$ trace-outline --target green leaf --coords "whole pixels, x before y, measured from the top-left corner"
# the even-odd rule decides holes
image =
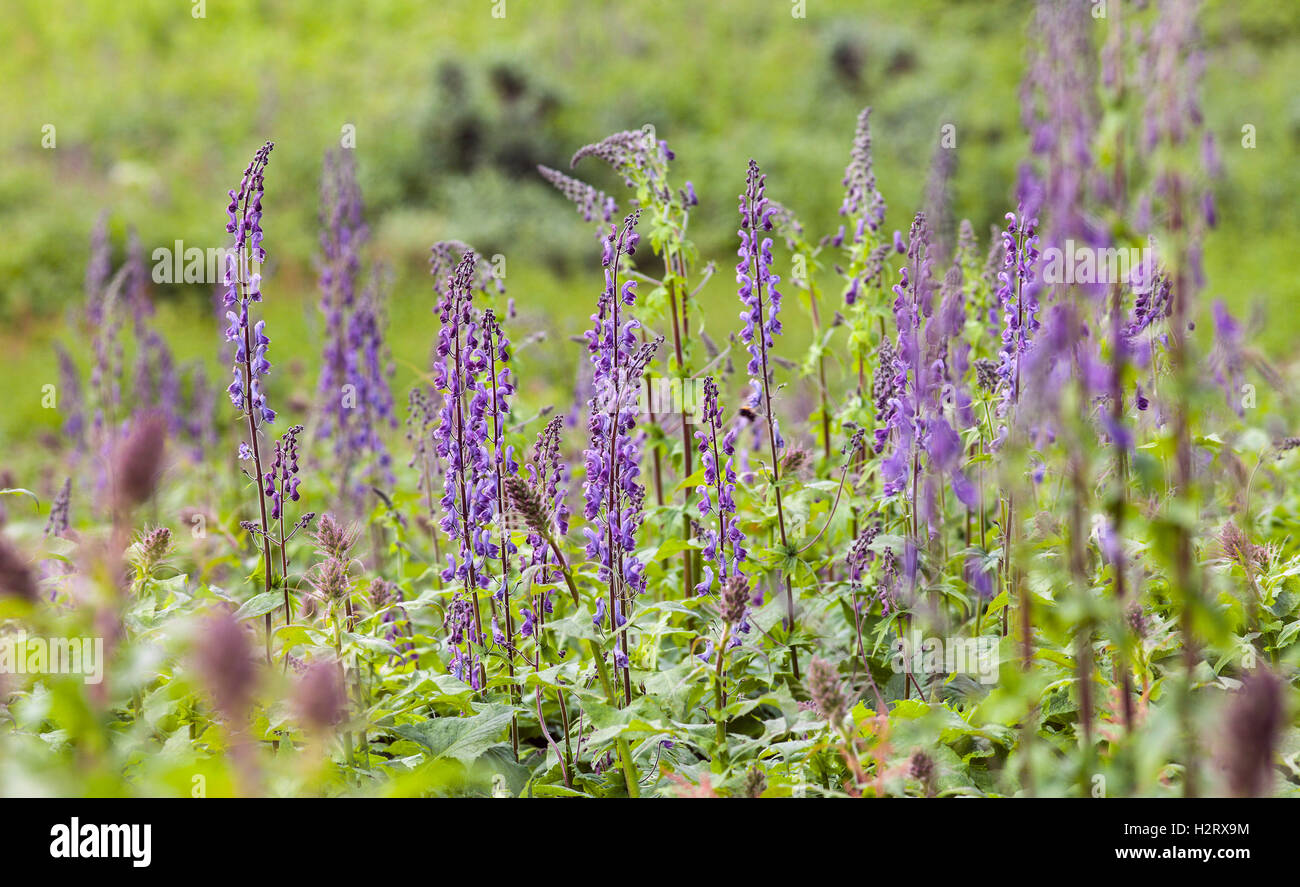
[[[452,758],[468,765],[498,743],[501,733],[511,721],[514,709],[509,705],[485,704],[477,714],[467,717],[438,717],[414,724],[399,725],[393,728],[397,734],[424,747],[432,758]]]
[[[282,592],[272,591],[261,593],[246,601],[235,614],[235,618],[241,620],[255,618],[270,613],[283,605],[284,596]]]
[[[35,501],[37,510],[39,513],[40,505],[40,501],[38,496],[31,491],[23,488],[8,488],[6,489],[0,489],[0,495],[25,495],[29,496]]]
[[[705,472],[702,468],[680,482],[673,490],[674,493],[689,489],[693,490],[704,483]]]

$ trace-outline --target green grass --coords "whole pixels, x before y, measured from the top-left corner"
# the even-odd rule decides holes
[[[53,382],[49,338],[60,334],[65,311],[80,302],[89,231],[100,211],[110,210],[118,262],[128,227],[138,231],[148,251],[176,240],[203,247],[224,243],[223,197],[261,140],[276,139],[266,202],[267,245],[275,265],[267,293],[276,353],[304,362],[305,379],[314,376],[316,205],[320,157],[352,123],[374,240],[373,255],[396,268],[393,347],[400,364],[422,366],[433,331],[424,254],[433,240],[455,236],[508,259],[510,290],[522,309],[554,320],[553,333],[568,335],[583,326],[599,284],[590,232],[556,194],[517,166],[538,159],[564,167],[572,150],[611,131],[652,122],[678,153],[676,181],[693,180],[703,202],[691,225],[698,244],[723,269],[708,289],[709,311],[731,312],[730,267],[744,160],[753,155],[768,173],[770,194],[800,212],[814,236],[833,230],[854,119],[861,105],[872,104],[877,170],[893,227],[902,227],[918,205],[940,125],[957,126],[959,166],[954,181],[954,216],[972,218],[981,236],[1005,212],[1024,144],[1017,97],[1029,4],[815,2],[804,21],[792,19],[789,4],[660,2],[655,5],[509,2],[505,19],[493,19],[488,2],[446,2],[435,11],[403,2],[224,2],[207,4],[205,20],[192,19],[189,4],[160,0],[131,5],[21,0],[6,14],[6,52],[0,55],[0,141],[7,159],[0,173],[0,302],[6,375]],[[1287,354],[1297,329],[1287,308],[1300,294],[1295,275],[1282,274],[1296,230],[1300,175],[1292,161],[1300,134],[1300,106],[1292,86],[1300,77],[1299,15],[1265,1],[1216,2],[1206,12],[1209,57],[1205,107],[1227,167],[1218,189],[1221,224],[1205,244],[1210,298],[1223,298],[1240,313],[1259,305],[1261,346],[1274,355]],[[208,287],[160,286],[163,322],[181,358],[213,359],[220,332],[210,319]],[[54,424],[39,408],[39,384],[16,388],[0,422],[5,437]],[[466,162],[448,129],[468,118],[480,138]],[[503,69],[522,80],[522,97],[506,101],[492,83]],[[591,160],[579,171],[623,200],[622,186]],[[463,100],[437,83],[449,63],[464,77]],[[1240,148],[1242,124],[1257,129],[1258,147]],[[41,149],[43,125],[56,126],[57,147]]]

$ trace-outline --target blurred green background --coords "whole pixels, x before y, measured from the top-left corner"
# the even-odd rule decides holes
[[[63,324],[81,304],[90,230],[101,211],[110,210],[115,266],[123,260],[127,230],[136,229],[145,246],[224,246],[225,196],[262,140],[276,141],[266,189],[267,315],[283,384],[310,393],[320,344],[314,266],[321,157],[351,124],[372,237],[369,256],[396,271],[391,313],[399,403],[435,333],[426,251],[433,240],[457,238],[507,258],[507,287],[521,309],[520,327],[552,332],[540,355],[571,368],[579,353],[565,338],[582,330],[601,283],[592,229],[533,170],[538,162],[566,169],[573,150],[613,131],[652,123],[677,153],[675,182],[693,181],[702,204],[691,220],[694,240],[722,269],[702,294],[709,315],[731,324],[738,308],[731,279],[736,200],[751,155],[769,175],[769,194],[799,212],[814,238],[833,230],[857,111],[872,104],[876,170],[890,208],[887,226],[903,228],[920,203],[940,126],[956,125],[958,164],[952,181],[955,218],[969,217],[982,238],[1008,208],[1017,165],[1026,150],[1017,94],[1029,36],[1031,3],[806,0],[806,19],[794,19],[789,0],[598,2],[506,0],[504,18],[494,18],[492,1],[207,0],[200,6],[185,0],[7,0],[0,34],[0,319],[0,369],[8,399],[0,415],[0,445],[55,427],[58,419],[40,406],[40,384],[56,381],[51,339],[62,336],[85,367],[89,350]],[[1300,6],[1268,0],[1211,0],[1202,17],[1208,52],[1204,110],[1224,156],[1219,226],[1206,243],[1207,294],[1254,318],[1261,344],[1277,358],[1293,350],[1300,285],[1291,270],[1300,194],[1300,38]],[[215,360],[220,341],[210,286],[176,284],[155,289],[160,321],[179,357]],[[596,161],[586,161],[576,173],[627,203],[622,185]],[[1257,148],[1241,147],[1242,125],[1256,127]],[[53,125],[55,148],[41,145]],[[1098,20],[1096,43],[1110,22]]]

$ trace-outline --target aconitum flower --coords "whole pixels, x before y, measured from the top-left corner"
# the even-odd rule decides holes
[[[667,162],[675,156],[664,141],[654,139],[653,128],[647,127],[642,129],[617,132],[598,142],[584,146],[573,155],[570,164],[571,168],[585,157],[592,156],[604,161],[623,177],[626,185],[633,188],[642,183],[658,192],[664,190]],[[666,202],[672,199],[670,194],[662,195]]]
[[[444,582],[460,581],[473,616],[470,632],[464,638],[464,650],[453,640],[453,672],[468,673],[479,688],[487,675],[472,646],[482,644],[484,636],[475,590],[490,587],[490,562],[508,554],[492,535],[501,504],[501,465],[513,464],[501,438],[501,422],[506,413],[504,386],[509,388],[509,375],[498,370],[498,364],[508,352],[508,342],[503,342],[495,318],[481,315],[472,303],[476,285],[476,254],[467,250],[451,276],[441,282],[441,296],[437,310],[441,325],[435,349],[433,387],[444,394],[434,435],[434,451],[444,467],[441,528],[456,547],[442,575]]]
[[[861,225],[865,225],[872,232],[878,231],[884,219],[886,206],[883,197],[877,189],[872,156],[872,145],[869,119],[872,109],[868,106],[860,112],[850,157],[842,182],[847,191],[839,211],[840,215],[859,220],[859,229],[854,240],[862,238]]]
[[[617,212],[616,200],[586,183],[568,176],[547,166],[538,165],[538,172],[566,198],[574,204],[586,222],[599,221],[602,230],[604,225],[611,223]]]
[[[384,428],[396,429],[397,421],[389,381],[393,368],[384,336],[385,321],[384,310],[385,273],[376,272],[353,307],[348,323],[347,377],[353,388],[349,390],[352,418],[337,431],[336,450],[344,459],[346,470],[357,468],[357,487],[359,491],[378,482],[392,484],[391,458],[383,434]]]
[[[858,597],[866,590],[867,573],[876,556],[872,546],[881,532],[881,523],[877,521],[868,525],[853,542],[845,558],[850,589],[853,594],[855,610],[863,606]],[[897,578],[894,574],[895,564],[892,552],[887,549],[881,559],[881,580],[870,594],[880,602],[883,615],[888,616],[895,605],[893,590]]]
[[[1141,288],[1137,293],[1134,303],[1132,316],[1123,329],[1124,336],[1130,340],[1136,338],[1138,334],[1151,327],[1159,321],[1169,316],[1171,309],[1171,283],[1168,274],[1161,274],[1147,286]]]
[[[430,274],[437,287],[441,288],[445,279],[454,273],[458,265],[466,253],[474,253],[475,263],[471,279],[472,290],[486,297],[495,294],[500,295],[505,293],[504,281],[495,273],[494,266],[484,259],[469,245],[457,240],[438,241],[431,247],[429,264]]]
[[[270,519],[282,518],[284,499],[297,502],[300,498],[299,487],[298,436],[303,430],[303,425],[294,425],[275,443],[273,460],[270,468],[263,476],[264,493],[271,501]]]
[[[260,268],[265,259],[261,221],[265,170],[273,144],[268,141],[256,154],[246,169],[238,190],[229,191],[227,232],[234,235],[233,244],[226,258],[224,306],[228,309],[226,339],[236,344],[234,379],[228,390],[233,404],[254,423],[273,423],[276,413],[267,406],[261,380],[270,372],[271,366],[266,354],[271,340],[265,335],[265,322],[260,320],[250,325],[250,303],[262,301]]]
[[[55,342],[55,347],[58,358],[59,374],[58,378],[59,408],[65,417],[62,427],[63,434],[72,444],[76,452],[80,453],[85,448],[85,406],[80,373],[76,364],[63,344]]]
[[[1003,268],[998,275],[999,286],[997,295],[1003,314],[1002,342],[998,372],[1003,384],[999,415],[1006,415],[1019,400],[1021,389],[1021,364],[1039,327],[1036,264],[1039,256],[1036,219],[1027,218],[1021,206],[1019,213],[1006,213],[1007,225],[1002,234],[1003,252]]]
[[[514,393],[510,367],[510,342],[492,310],[486,309],[483,315],[483,353],[486,365],[477,386],[473,404],[478,404],[487,411],[490,420],[489,455],[494,484],[498,498],[498,514],[504,513],[506,505],[502,478],[515,476],[518,469],[513,448],[505,439],[504,427],[510,416],[510,400]],[[497,593],[498,601],[506,602],[509,556],[517,550],[507,531],[503,527],[500,531],[501,583]],[[507,609],[507,624],[513,623]]]
[[[1092,27],[1091,4],[1085,0],[1058,0],[1038,4],[1033,26],[1034,48],[1021,90],[1022,121],[1030,137],[1030,150],[1041,159],[1042,175],[1027,165],[1023,172],[1035,180],[1027,189],[1042,192],[1041,203],[1027,201],[1024,211],[1031,214],[1045,213],[1047,244],[1063,248],[1067,238],[1093,239],[1085,212],[1088,194],[1094,185],[1103,190],[1109,185],[1097,169],[1092,153],[1101,113],[1096,101],[1097,55],[1091,40]]]
[[[69,513],[72,478],[68,476],[51,506],[44,533],[47,536],[61,536],[67,533],[70,526]]]
[[[165,416],[170,432],[177,437],[184,429],[183,416],[186,410],[182,395],[181,381],[176,369],[173,353],[165,340],[150,323],[155,310],[149,294],[150,280],[140,238],[132,231],[129,238],[124,281],[125,302],[133,319],[133,329],[137,352],[134,373],[134,403],[160,412]]]
[[[598,564],[598,577],[609,586],[609,606],[606,613],[614,630],[627,621],[635,596],[645,590],[643,566],[636,556],[636,534],[641,522],[645,491],[640,479],[641,438],[634,433],[638,415],[637,402],[644,372],[663,338],[640,344],[636,333],[642,325],[626,311],[635,305],[636,288],[634,280],[619,284],[622,261],[634,254],[639,238],[635,230],[640,211],[628,215],[621,225],[612,226],[604,241],[605,285],[592,318],[593,328],[585,334],[589,359],[594,371],[594,394],[589,405],[589,442],[585,453],[586,479],[584,484],[586,555]],[[626,633],[614,658],[626,655]]]
[[[448,634],[448,641],[452,648],[452,658],[448,669],[457,679],[468,683],[475,689],[481,689],[486,680],[481,657],[474,648],[483,644],[482,633],[478,626],[477,605],[469,600],[460,592],[455,592],[444,618],[444,627]]]
[[[219,435],[215,423],[218,394],[217,386],[209,381],[203,362],[195,361],[188,365],[185,371],[189,396],[182,419],[184,433],[194,445],[195,461],[202,461],[209,447],[218,441]]]
[[[713,517],[714,521],[704,520],[703,579],[695,588],[697,595],[711,592],[715,577],[724,586],[734,577],[741,577],[741,566],[746,558],[745,537],[736,520],[735,492],[737,477],[734,465],[735,443],[740,429],[734,426],[724,434],[719,443],[719,433],[723,428],[722,411],[718,402],[718,388],[712,376],[705,379],[702,409],[702,429],[694,432],[704,471],[704,484],[697,488],[700,498],[697,508],[702,518]]]
[[[91,234],[91,254],[86,269],[84,286],[86,303],[86,319],[93,327],[103,324],[106,319],[106,289],[112,269],[111,264],[111,247],[109,240],[107,211],[101,211]]]
[[[1227,402],[1239,417],[1244,414],[1241,395],[1243,384],[1245,360],[1243,352],[1242,333],[1240,325],[1227,310],[1222,301],[1216,300],[1213,306],[1213,316],[1215,335],[1215,347],[1211,357],[1211,364],[1216,382],[1224,391]]]
[[[122,404],[122,385],[124,373],[124,354],[120,334],[122,315],[122,301],[115,295],[120,287],[111,286],[111,246],[109,241],[107,213],[101,213],[92,234],[91,257],[88,263],[85,281],[86,293],[85,319],[89,330],[94,359],[89,380],[89,387],[94,408],[92,418],[94,435],[100,448],[112,446],[106,437],[115,430]]]
[[[497,499],[496,475],[488,444],[488,398],[479,379],[488,366],[483,348],[482,321],[471,302],[474,290],[475,254],[467,251],[443,288],[438,310],[441,326],[437,340],[433,384],[444,396],[434,437],[434,451],[445,467],[440,527],[458,547],[444,576],[446,581],[459,580],[469,589],[488,587],[486,561],[498,555],[488,529],[496,515]]]
[[[971,424],[970,398],[963,386],[965,351],[950,348],[951,340],[960,333],[965,321],[959,268],[947,277],[940,309],[934,311],[930,233],[923,213],[918,213],[910,230],[906,265],[902,270],[900,283],[895,286],[894,312],[898,345],[887,390],[886,439],[893,441],[893,453],[881,464],[885,496],[906,491],[910,483],[914,529],[924,522],[933,531],[938,518],[935,506],[939,484],[950,482],[959,502],[974,508],[977,493],[961,468],[962,445],[957,429]],[[876,373],[890,373],[890,367],[882,365]]]
[[[401,588],[393,583],[377,577],[371,583],[368,590],[368,596],[372,605],[376,611],[381,611],[380,620],[383,630],[384,639],[399,651],[393,658],[394,664],[400,665],[408,662],[413,663],[417,661],[414,644],[409,639],[411,629],[408,623],[398,622],[407,618],[406,610],[401,606],[403,599]]]
[[[321,291],[320,308],[324,318],[324,347],[318,389],[321,408],[319,437],[334,439],[336,453],[343,454],[349,443],[348,426],[355,418],[360,399],[356,381],[349,371],[350,362],[355,359],[349,333],[349,320],[359,294],[360,250],[368,236],[359,185],[356,180],[353,151],[340,150],[325,154],[321,186],[319,283]]]
[[[753,390],[748,401],[749,406],[765,415],[776,451],[785,448],[778,422],[771,413],[770,390],[772,382],[769,355],[773,345],[773,337],[783,332],[780,320],[781,295],[777,287],[780,277],[772,272],[772,238],[760,236],[760,231],[772,231],[772,217],[778,208],[767,200],[765,194],[766,176],[762,174],[756,162],[750,159],[745,193],[740,196],[739,211],[741,215],[739,261],[736,266],[736,278],[739,285],[738,295],[745,308],[740,315],[745,324],[740,334],[750,356],[747,370]]]

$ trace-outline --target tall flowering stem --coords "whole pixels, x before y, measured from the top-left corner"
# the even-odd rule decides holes
[[[1003,313],[1002,340],[998,370],[1001,395],[999,415],[1010,413],[1013,426],[1022,387],[1021,367],[1034,335],[1039,328],[1035,268],[1038,258],[1037,219],[1027,217],[1022,204],[1017,213],[1006,213],[1007,226],[1001,235],[1003,246],[1003,269],[999,272],[997,296]]]
[[[641,450],[640,439],[633,435],[638,414],[637,399],[645,370],[663,339],[641,344],[636,335],[642,324],[625,311],[635,305],[636,281],[620,282],[621,261],[634,254],[639,237],[635,230],[640,214],[634,211],[618,226],[612,226],[604,244],[605,286],[592,319],[594,328],[586,333],[589,358],[594,370],[594,395],[590,403],[589,444],[585,454],[586,474],[584,515],[591,525],[585,528],[587,556],[599,563],[599,577],[608,587],[608,614],[611,630],[618,633],[614,654],[616,668],[621,669],[625,702],[632,700],[626,627],[634,597],[645,590],[644,568],[635,555],[635,533],[641,522],[645,490],[639,479]],[[607,616],[603,604],[597,608],[597,621]]]
[[[1036,268],[1038,257],[1037,219],[1028,217],[1022,203],[1017,212],[1006,214],[1007,225],[1002,234],[1003,269],[998,273],[997,298],[1002,310],[1003,321],[997,373],[1000,396],[998,414],[1003,420],[995,446],[1000,446],[1011,432],[1018,429],[1018,409],[1022,388],[1021,368],[1039,329]],[[1003,556],[1002,569],[1009,595],[1012,588],[1019,587],[1019,578],[1014,569],[1013,550],[1016,543],[1014,497],[1008,492],[1002,504]],[[1028,594],[1021,594],[1019,612],[1023,662],[1027,668],[1032,658],[1031,637],[1031,619]],[[1003,631],[1005,635],[1007,612],[1003,610]]]
[[[849,348],[857,363],[859,395],[866,396],[866,363],[877,335],[872,329],[881,300],[867,298],[869,290],[883,285],[883,265],[892,245],[883,240],[882,230],[886,209],[885,201],[878,189],[874,169],[870,119],[872,108],[866,107],[859,114],[849,159],[842,181],[846,191],[839,212],[845,221],[836,234],[824,240],[831,245],[844,248],[847,255],[847,266],[843,272],[846,282],[843,296],[850,325]],[[883,340],[883,326],[878,337]]]
[[[772,373],[769,363],[769,353],[773,346],[773,337],[783,331],[779,318],[781,295],[776,286],[780,279],[772,270],[772,238],[759,234],[773,229],[772,217],[779,208],[767,200],[765,193],[766,176],[762,174],[757,163],[750,159],[745,192],[739,197],[740,228],[738,232],[741,242],[736,269],[739,297],[745,308],[740,317],[746,323],[740,334],[750,356],[747,370],[753,390],[749,400],[749,406],[762,414],[769,442],[771,482],[775,495],[779,533],[783,554],[791,551],[786,525],[780,483],[780,460],[778,451],[785,446],[772,407]],[[794,596],[790,575],[783,570],[787,606],[786,627],[792,638],[795,626]],[[797,651],[791,642],[791,659],[795,678],[799,675]]]
[[[286,534],[285,513],[286,500],[296,502],[300,500],[299,445],[298,435],[304,430],[302,425],[294,425],[274,444],[274,455],[270,469],[262,478],[264,495],[270,498],[271,504],[269,518],[277,523],[278,536],[276,543],[280,552],[281,574],[284,596],[286,619],[292,619],[292,608],[288,586],[288,569],[287,544],[298,531],[309,524],[314,517],[314,512],[304,513]]]
[[[500,586],[493,597],[494,620],[494,635],[498,634],[495,604],[498,599],[504,611],[508,675],[514,679],[515,629],[510,597],[510,555],[516,551],[504,522],[508,510],[504,478],[515,475],[518,468],[513,455],[513,448],[506,444],[503,425],[510,415],[509,398],[514,392],[509,365],[510,343],[492,310],[486,309],[483,316],[484,350],[487,362],[485,382],[480,382],[476,398],[487,395],[491,424],[490,434],[491,466],[495,488],[499,538],[499,551],[501,570]],[[516,717],[512,722],[512,745],[517,758],[519,745],[518,721]],[[517,698],[520,688],[512,683],[512,695]]]
[[[261,481],[263,476],[259,439],[259,427],[274,421],[276,414],[267,405],[260,381],[270,372],[271,365],[266,355],[270,340],[264,333],[265,322],[260,320],[253,324],[250,319],[250,304],[262,301],[260,266],[265,260],[261,222],[265,170],[274,144],[268,141],[257,152],[245,171],[238,189],[229,191],[227,232],[234,235],[232,247],[226,258],[224,304],[227,309],[226,339],[236,345],[233,370],[234,379],[227,390],[233,403],[247,420],[258,500],[264,560],[264,590],[269,593],[273,586],[271,540],[266,497]],[[267,657],[269,663],[271,652],[271,615],[268,611],[265,617]]]
[[[465,253],[451,276],[446,280],[438,308],[441,323],[434,367],[434,387],[444,394],[435,435],[435,451],[445,466],[441,527],[458,549],[448,555],[449,565],[443,574],[444,581],[460,581],[465,595],[452,605],[453,646],[463,641],[466,649],[455,652],[454,671],[480,690],[486,686],[486,670],[480,655],[476,658],[475,647],[481,648],[485,640],[477,591],[488,588],[487,561],[496,555],[489,530],[497,502],[496,478],[487,444],[489,400],[477,377],[486,369],[486,355],[482,347],[480,321],[472,306],[476,257],[472,251]]]
[[[318,391],[320,408],[319,437],[332,439],[334,452],[341,464],[340,494],[364,493],[369,484],[380,482],[392,483],[390,458],[381,433],[384,427],[397,427],[388,380],[388,357],[384,342],[384,274],[377,268],[365,288],[361,288],[361,248],[368,236],[352,152],[343,150],[325,156],[321,193],[320,307],[326,324]],[[349,482],[359,464],[361,471],[354,484]]]
[[[1173,267],[1169,327],[1169,351],[1174,393],[1172,430],[1175,455],[1173,485],[1180,499],[1196,501],[1196,456],[1189,421],[1190,395],[1195,383],[1187,334],[1196,315],[1195,299],[1204,282],[1201,259],[1204,231],[1216,223],[1213,195],[1207,183],[1187,173],[1196,168],[1212,174],[1219,164],[1212,134],[1205,127],[1200,95],[1200,81],[1205,65],[1202,38],[1197,21],[1199,5],[1195,0],[1169,0],[1159,5],[1147,52],[1153,86],[1147,93],[1143,147],[1153,154],[1151,192],[1143,198],[1161,220]],[[1185,749],[1184,793],[1191,798],[1200,792],[1200,755],[1193,709],[1194,676],[1199,656],[1192,615],[1202,604],[1203,575],[1196,561],[1194,540],[1187,524],[1174,518],[1173,556],[1176,586],[1184,592],[1180,617],[1184,663],[1178,706]]]
[[[651,223],[649,237],[650,248],[663,259],[664,277],[658,282],[667,303],[673,349],[668,361],[669,372],[686,383],[690,373],[691,295],[688,286],[689,260],[695,249],[687,238],[690,210],[700,202],[689,180],[682,189],[673,189],[668,178],[668,165],[676,156],[664,140],[658,139],[653,126],[648,124],[639,130],[622,131],[578,150],[572,159],[571,167],[589,155],[609,164],[636,194],[635,202],[646,213]],[[573,195],[574,185],[559,181],[548,175],[550,180],[581,207],[601,206],[606,214],[614,212],[613,202],[599,192],[580,197]],[[693,472],[693,451],[690,428],[692,414],[683,409],[681,416],[682,477],[689,477]],[[691,533],[690,508],[693,489],[689,485],[683,489],[682,540],[689,540]],[[684,584],[689,588],[695,584],[694,553],[688,548],[682,551]],[[656,490],[662,491],[660,451],[657,445],[654,456]],[[584,216],[592,215],[591,209],[583,209]],[[652,412],[649,421],[656,422]]]
[[[724,434],[720,445],[718,433],[723,428],[722,411],[718,402],[718,388],[712,376],[705,379],[702,416],[704,429],[695,432],[706,482],[697,489],[701,499],[698,508],[701,517],[716,516],[716,529],[705,529],[703,579],[695,588],[697,595],[712,592],[715,579],[723,585],[732,577],[739,575],[747,553],[744,547],[745,537],[736,520],[735,491],[737,476],[734,466],[735,443],[740,429],[734,425]]]

